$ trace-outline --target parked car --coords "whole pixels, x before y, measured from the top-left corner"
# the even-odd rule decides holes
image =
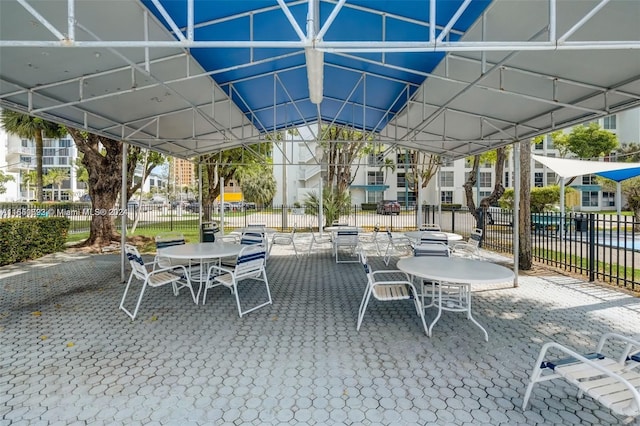
[[[382,200],[378,202],[376,210],[377,214],[385,214],[383,215],[392,214],[399,215],[401,209],[401,205],[397,201],[393,200]]]
[[[200,211],[200,206],[198,202],[196,201],[191,201],[187,203],[185,207],[184,207],[186,211],[194,213],[199,213]]]

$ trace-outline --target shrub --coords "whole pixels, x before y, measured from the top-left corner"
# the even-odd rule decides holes
[[[38,258],[50,253],[62,250],[65,244],[70,222],[69,218],[59,217],[45,217],[43,218],[12,218],[0,220],[0,266],[20,262],[25,260]]]
[[[461,204],[460,204],[445,203],[441,204],[441,210],[446,211],[456,210],[456,211],[461,209]]]
[[[362,211],[376,211],[377,209],[377,204],[375,203],[362,203],[361,206]]]

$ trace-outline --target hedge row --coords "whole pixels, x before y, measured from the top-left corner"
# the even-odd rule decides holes
[[[71,220],[63,217],[44,217],[42,218],[12,218],[0,220],[0,266],[20,262],[25,260],[38,258],[50,253],[61,251],[64,247]]]

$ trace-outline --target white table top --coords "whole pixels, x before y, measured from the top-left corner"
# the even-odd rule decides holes
[[[412,275],[431,280],[459,283],[478,284],[482,284],[506,282],[512,282],[515,276],[512,270],[500,265],[485,261],[464,258],[452,257],[424,257],[417,257],[403,258],[397,261],[397,268]]]
[[[462,235],[447,232],[439,231],[410,231],[403,234],[411,239],[420,240],[423,233],[439,234],[443,234],[447,236],[448,242],[459,241],[463,239]]]
[[[171,246],[159,249],[158,250],[158,255],[176,259],[198,259],[200,260],[227,257],[236,256],[244,246],[234,243],[217,241],[212,243],[193,243]]]

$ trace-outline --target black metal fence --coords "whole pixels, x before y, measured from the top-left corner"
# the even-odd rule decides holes
[[[563,215],[559,213],[532,213],[531,235],[533,260],[588,276],[590,280],[602,280],[635,290],[640,289],[640,223],[630,216],[622,216],[572,212]],[[457,233],[466,238],[474,227],[481,227],[484,231],[482,246],[486,249],[510,254],[513,250],[513,212],[494,208],[479,212],[480,222],[465,208],[442,210],[435,206],[423,206],[421,216],[416,209],[401,210],[397,215],[384,215],[353,205],[339,217],[338,221],[369,230],[376,226],[396,232],[414,230],[422,223],[438,223],[443,230]],[[217,221],[226,232],[257,223],[280,230],[287,230],[295,226],[299,229],[318,230],[318,216],[297,206],[276,206],[265,208],[228,207],[221,215],[216,206],[209,206],[202,209],[210,214],[204,222]],[[161,231],[198,231],[200,210],[199,206],[144,205],[129,205],[126,210],[129,226],[136,220],[138,230]],[[117,207],[109,211],[95,211],[90,204],[83,203],[47,204],[6,203],[0,205],[0,217],[26,217],[67,216],[71,221],[70,233],[88,232],[91,216],[97,214],[115,215],[118,227],[124,211]]]
[[[631,216],[623,216],[588,213],[565,213],[548,212],[531,214],[532,257],[536,261],[587,276],[590,281],[598,280],[608,282],[634,290],[640,290],[640,223]],[[485,224],[483,247],[489,250],[512,253],[513,227],[507,224]],[[508,210],[501,213],[511,217],[513,213]]]

